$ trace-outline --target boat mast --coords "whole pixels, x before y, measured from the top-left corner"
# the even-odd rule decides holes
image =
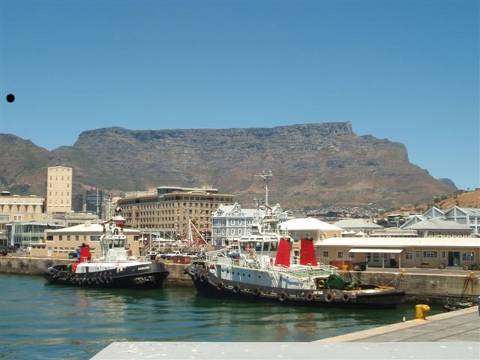
[[[259,174],[254,175],[263,179],[265,184],[265,205],[268,209],[268,197],[269,193],[268,184],[270,180],[271,177],[273,177],[272,171],[270,170],[265,170],[260,174]]]

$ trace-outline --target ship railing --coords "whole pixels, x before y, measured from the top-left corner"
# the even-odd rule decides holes
[[[318,266],[314,268],[312,267],[288,268],[279,268],[278,271],[284,273],[288,274],[292,276],[300,278],[311,277],[324,277],[336,273],[337,269],[335,267],[328,265]]]

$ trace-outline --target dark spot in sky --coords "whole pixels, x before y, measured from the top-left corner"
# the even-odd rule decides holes
[[[7,102],[12,103],[15,101],[15,96],[12,94],[8,94],[6,97]]]

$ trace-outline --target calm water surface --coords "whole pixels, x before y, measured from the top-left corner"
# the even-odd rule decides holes
[[[68,358],[83,359],[89,358],[113,341],[310,341],[385,324],[401,321],[403,316],[413,318],[413,303],[397,309],[379,310],[364,310],[330,309],[280,306],[273,303],[253,303],[231,300],[217,300],[198,296],[193,288],[171,287],[160,290],[120,290],[86,289],[46,284],[42,277],[7,275],[0,274],[0,359],[16,359],[20,358],[39,359],[47,358],[62,359]]]

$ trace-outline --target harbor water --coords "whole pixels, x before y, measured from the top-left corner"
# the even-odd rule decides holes
[[[234,300],[219,300],[198,296],[193,288],[172,286],[157,290],[126,290],[88,289],[46,284],[42,277],[0,274],[0,359],[17,359],[21,358],[36,359],[87,359],[114,341],[311,341],[400,321],[404,316],[408,319],[414,318],[414,304],[407,304],[395,309],[350,309],[290,307],[268,302],[253,303]],[[431,314],[439,312],[439,307],[433,307]]]

